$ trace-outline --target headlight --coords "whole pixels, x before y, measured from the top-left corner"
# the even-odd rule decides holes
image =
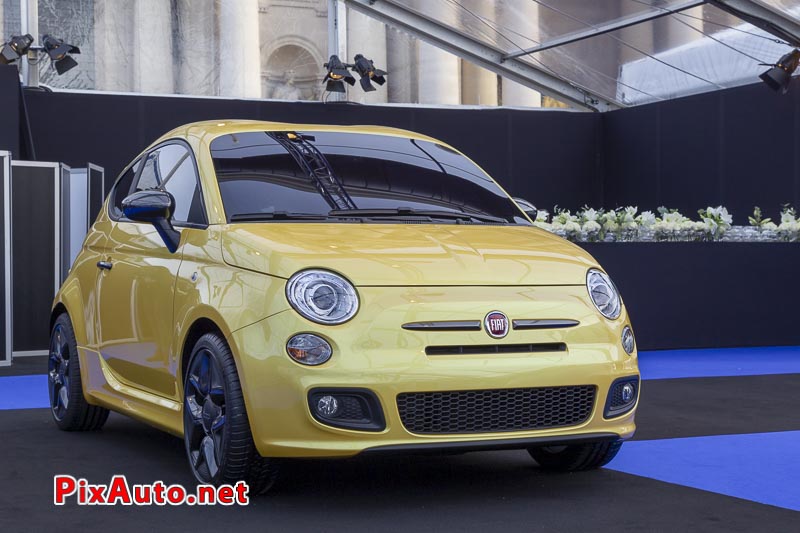
[[[621,300],[615,287],[608,276],[600,270],[594,269],[590,269],[587,274],[587,287],[590,298],[593,303],[603,316],[612,320],[618,318],[621,312]]]
[[[287,284],[286,292],[288,301],[296,311],[304,317],[316,323],[331,325],[344,323],[350,319],[356,314],[359,304],[358,297],[354,288],[347,280],[338,275],[331,272],[320,270],[305,270],[297,273],[290,278]]]

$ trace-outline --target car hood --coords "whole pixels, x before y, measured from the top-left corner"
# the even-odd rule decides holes
[[[540,229],[528,226],[394,224],[308,223],[272,223],[231,224],[222,232],[223,259],[230,265],[275,276],[287,278],[302,269],[321,268],[339,272],[358,286],[416,286],[473,285],[477,286],[526,285],[584,285],[587,269],[597,265],[591,256],[577,246]]]

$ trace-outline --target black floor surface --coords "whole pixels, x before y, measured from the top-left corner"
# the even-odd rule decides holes
[[[183,451],[182,441],[114,413],[102,431],[94,433],[63,433],[56,429],[46,408],[0,412],[0,531],[181,531],[204,530],[231,531],[524,531],[758,531],[799,531],[800,513],[753,502],[608,470],[569,474],[550,474],[539,471],[528,455],[521,451],[474,453],[456,456],[400,456],[287,462],[278,486],[266,496],[254,498],[248,507],[80,507],[71,502],[63,507],[53,506],[53,474],[68,474],[97,483],[107,482],[113,474],[125,473],[130,483],[150,483],[157,480],[194,486]],[[646,381],[644,385],[636,439],[648,439],[800,429],[800,375]]]

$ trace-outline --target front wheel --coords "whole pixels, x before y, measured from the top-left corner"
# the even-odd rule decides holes
[[[58,427],[66,431],[88,431],[100,429],[106,421],[110,412],[102,407],[89,404],[84,397],[80,371],[80,364],[74,332],[70,318],[66,313],[62,313],[55,321],[51,333],[48,363],[48,385],[51,413]]]
[[[528,449],[529,454],[542,468],[547,470],[568,472],[594,469],[602,467],[611,461],[617,454],[622,444],[621,440],[612,441],[594,442],[570,445],[537,447]]]
[[[257,495],[265,492],[273,485],[277,475],[277,466],[274,460],[266,459],[260,456],[253,441],[240,383],[233,358],[227,343],[218,334],[210,333],[200,337],[193,349],[184,382],[184,437],[186,450],[192,472],[197,480],[205,484],[234,484],[243,480],[249,485],[249,495]]]

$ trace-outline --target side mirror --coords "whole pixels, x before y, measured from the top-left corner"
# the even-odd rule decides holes
[[[530,202],[524,199],[517,197],[512,198],[517,204],[533,222],[537,217],[538,211],[534,205]]]
[[[153,225],[172,254],[177,250],[181,234],[170,224],[175,205],[174,199],[171,194],[165,191],[154,189],[136,192],[123,199],[122,208],[124,216],[132,221],[148,223]]]

